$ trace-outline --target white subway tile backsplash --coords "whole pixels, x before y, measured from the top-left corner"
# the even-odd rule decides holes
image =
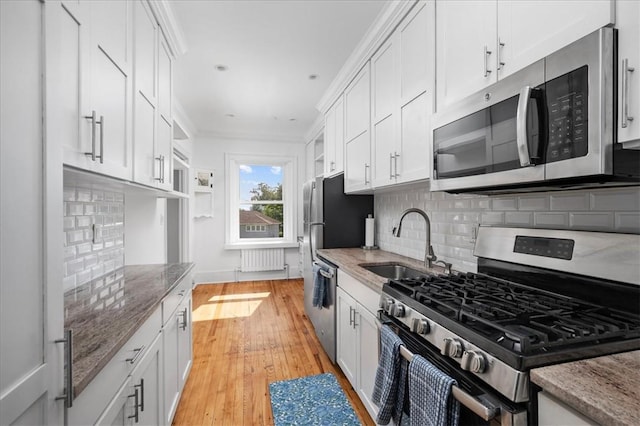
[[[585,193],[576,193],[562,194],[554,193],[550,198],[550,209],[554,211],[580,211],[589,209],[589,196]]]
[[[570,228],[577,230],[597,230],[602,231],[611,230],[614,226],[614,215],[610,212],[601,213],[595,212],[581,212],[577,213],[569,213]]]
[[[114,268],[123,268],[124,262],[124,194],[105,191],[99,188],[86,188],[71,186],[65,186],[63,195],[65,206],[64,224],[65,240],[64,254],[65,262],[64,266],[65,276],[64,288],[66,290],[92,282],[92,286],[99,288],[105,282],[102,278],[105,273],[113,273]],[[98,240],[102,238],[101,233],[108,237],[108,245],[101,241],[93,242],[94,236],[92,224],[97,224],[97,234]],[[102,297],[98,302],[102,303]]]
[[[559,228],[568,228],[568,213],[542,212],[535,212],[534,215],[534,227],[538,227]]]
[[[416,186],[375,195],[376,241],[382,249],[420,260],[424,258],[424,221],[418,216],[410,215],[404,220],[402,236],[398,238],[391,236],[391,227],[396,226],[404,209],[411,207],[424,208],[431,220],[431,240],[437,257],[452,263],[456,269],[473,272],[477,271],[476,259],[473,255],[472,229],[480,223],[484,226],[504,226],[594,230],[640,233],[640,187],[537,193],[531,194],[490,196],[467,194],[454,195],[441,192],[428,193],[428,185]],[[423,196],[426,201],[422,205]]]
[[[591,209],[594,210],[609,211],[613,210],[618,211],[633,211],[638,212],[640,209],[640,188],[633,188],[631,189],[621,189],[615,192],[607,191],[594,191],[591,195]]]

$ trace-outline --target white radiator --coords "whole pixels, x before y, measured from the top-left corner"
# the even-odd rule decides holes
[[[241,272],[247,272],[264,271],[285,270],[284,252],[284,248],[270,248],[268,249],[245,249],[241,250]]]

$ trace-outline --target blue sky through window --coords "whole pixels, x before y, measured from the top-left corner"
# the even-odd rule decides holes
[[[256,188],[259,183],[265,183],[271,187],[275,187],[282,182],[282,167],[273,165],[249,165],[243,164],[239,166],[240,172],[240,196],[241,200],[250,201],[252,195],[250,191],[255,188]]]

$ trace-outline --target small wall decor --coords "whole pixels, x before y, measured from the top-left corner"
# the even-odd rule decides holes
[[[213,192],[213,178],[214,176],[213,171],[201,170],[195,170],[195,191],[204,192]]]

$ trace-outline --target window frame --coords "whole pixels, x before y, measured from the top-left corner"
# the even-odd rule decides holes
[[[225,249],[232,249],[279,247],[297,247],[297,185],[297,160],[295,156],[288,156],[245,154],[234,154],[226,153],[225,158],[226,171],[225,175],[226,185],[226,212]],[[238,210],[245,200],[240,200],[240,165],[252,165],[277,166],[282,168],[283,237],[257,238],[240,238],[240,227]],[[264,204],[279,204],[281,202],[265,201]]]

